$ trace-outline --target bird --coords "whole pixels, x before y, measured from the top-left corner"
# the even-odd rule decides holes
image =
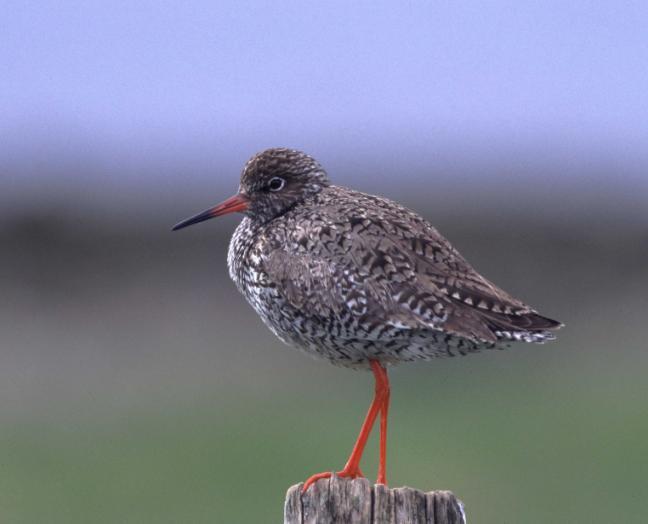
[[[368,437],[379,417],[379,459],[377,483],[386,485],[387,423],[391,392],[387,369],[396,364],[508,347],[512,342],[541,343],[552,340],[562,323],[542,315],[480,275],[454,247],[425,218],[394,201],[333,184],[324,168],[313,157],[294,149],[272,147],[249,158],[242,171],[238,193],[221,203],[174,225],[173,231],[236,211],[245,215],[231,238],[227,259],[230,278],[269,329],[283,342],[338,366],[372,371],[375,383],[373,399],[347,462],[337,475],[348,478],[363,477],[360,464]],[[331,471],[311,475],[303,484],[303,492],[319,479],[331,477]]]

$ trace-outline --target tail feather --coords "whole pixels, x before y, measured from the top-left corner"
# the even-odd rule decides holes
[[[514,315],[494,314],[488,311],[484,316],[487,324],[496,336],[499,339],[532,342],[545,342],[556,338],[552,330],[557,330],[564,325],[560,322],[543,316],[537,313],[533,312],[521,315]]]

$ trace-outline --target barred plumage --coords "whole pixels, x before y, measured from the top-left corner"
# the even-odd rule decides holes
[[[231,278],[269,328],[283,341],[342,366],[367,367],[370,358],[389,364],[502,347],[511,341],[542,342],[554,338],[552,331],[561,324],[542,316],[478,274],[436,229],[414,212],[387,199],[332,185],[322,167],[312,158],[295,150],[271,149],[252,158],[243,170],[240,192],[250,199],[250,208],[235,233],[230,246],[228,260]],[[285,186],[280,193],[264,190],[270,180],[278,177],[284,180]]]
[[[310,156],[291,149],[271,149],[254,156],[243,169],[239,193],[215,207],[178,224],[175,229],[238,210],[246,214],[232,238],[228,255],[229,276],[266,324],[280,339],[337,365],[372,369],[376,382],[375,396],[352,452],[339,476],[355,478],[362,475],[359,465],[371,429],[380,414],[380,457],[377,483],[386,484],[386,437],[390,390],[385,365],[501,347],[513,341],[542,342],[553,338],[552,330],[561,327],[559,322],[546,318],[479,275],[436,229],[420,216],[390,200],[331,185],[325,170]],[[330,477],[330,471],[311,476],[304,484],[303,490],[319,479]]]

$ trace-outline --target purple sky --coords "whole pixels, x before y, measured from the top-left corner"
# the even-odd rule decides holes
[[[25,188],[47,174],[49,165],[62,157],[102,163],[112,184],[137,183],[160,167],[187,162],[187,176],[205,177],[216,165],[235,178],[248,155],[267,146],[284,145],[306,149],[330,166],[370,175],[375,166],[397,169],[404,157],[422,171],[432,164],[503,162],[515,170],[526,156],[567,164],[566,173],[578,172],[603,159],[628,171],[648,165],[648,5],[644,2],[280,2],[67,2],[5,2],[0,18],[0,168],[29,160],[32,166],[12,181]],[[103,176],[70,168],[69,178]]]

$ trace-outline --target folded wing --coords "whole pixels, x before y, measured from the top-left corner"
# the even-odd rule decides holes
[[[334,209],[330,214],[330,222],[320,220],[312,229],[295,229],[290,231],[290,237],[278,244],[264,264],[270,279],[280,284],[287,301],[304,312],[319,316],[351,314],[361,321],[395,326],[405,329],[434,329],[482,342],[494,342],[500,339],[539,341],[552,338],[550,331],[561,326],[559,322],[545,317],[485,279],[430,225],[416,214],[390,213],[381,208],[379,216],[371,216],[372,206],[368,206],[356,215],[347,216],[343,224],[339,222],[341,214]]]

